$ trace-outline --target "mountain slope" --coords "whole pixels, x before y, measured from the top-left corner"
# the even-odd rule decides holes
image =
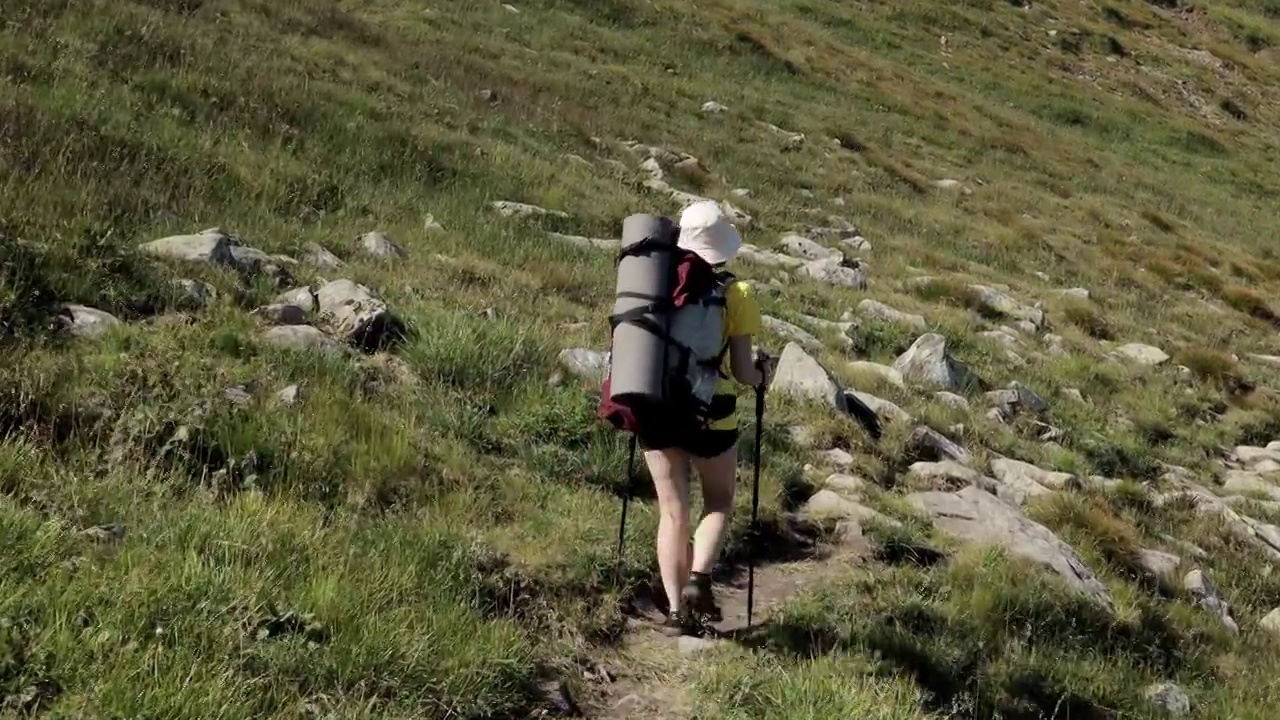
[[[1273,671],[1280,639],[1265,619],[1280,605],[1280,493],[1268,444],[1280,438],[1277,230],[1280,4],[1273,2],[919,2],[583,0],[412,3],[389,0],[0,0],[0,500],[0,706],[15,714],[175,717],[525,717],[554,706],[546,690],[563,678],[591,716],[657,710],[697,717],[1158,717],[1147,687],[1176,682],[1199,717],[1264,718],[1280,699]],[[760,629],[692,662],[625,614],[650,593],[656,511],[641,475],[629,514],[622,583],[614,584],[614,545],[627,458],[624,439],[595,426],[591,367],[580,382],[563,349],[604,350],[614,278],[610,244],[631,212],[679,213],[681,192],[731,203],[756,254],[738,269],[759,287],[774,355],[803,348],[879,414],[887,433],[877,444],[856,420],[774,388],[765,422],[762,509],[767,580],[802,573]],[[996,550],[927,510],[969,484],[996,492],[1011,528],[1026,518],[1062,540],[1082,581],[1026,563],[1024,534]],[[944,399],[898,358],[930,333],[975,377]],[[743,394],[743,480],[727,566],[745,563],[753,427]],[[968,471],[919,465],[923,425],[957,442]],[[342,308],[363,287],[387,306],[372,324]],[[1193,580],[1207,576],[1230,609],[1205,601]],[[834,250],[859,262],[804,262]]]

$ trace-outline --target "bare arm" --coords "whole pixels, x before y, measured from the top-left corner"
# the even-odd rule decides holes
[[[756,367],[752,349],[752,338],[748,334],[729,337],[730,362],[732,374],[737,381],[743,384],[755,387],[762,385],[764,381],[763,373]]]

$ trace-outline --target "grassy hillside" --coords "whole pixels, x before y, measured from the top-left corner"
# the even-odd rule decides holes
[[[1160,718],[1146,688],[1176,682],[1198,718],[1271,718],[1280,703],[1280,634],[1262,620],[1280,605],[1280,569],[1262,542],[1230,532],[1230,518],[1169,499],[1192,478],[1280,540],[1277,476],[1236,448],[1280,440],[1280,205],[1280,4],[1274,0],[1056,2],[551,0],[419,2],[400,0],[0,0],[0,714],[24,717],[239,718],[529,718],[572,695],[589,717],[806,718]],[[892,401],[912,416],[874,443],[857,423],[819,404],[772,392],[764,430],[762,509],[769,563],[800,567],[801,592],[779,602],[762,628],[698,656],[650,639],[626,610],[655,576],[656,507],[642,491],[630,511],[622,582],[614,583],[614,544],[627,457],[625,439],[594,424],[594,386],[560,367],[564,348],[605,349],[614,278],[611,254],[558,236],[615,239],[627,214],[681,209],[641,165],[652,157],[675,188],[729,202],[748,216],[746,242],[774,252],[789,232],[860,258],[868,288],[835,287],[784,267],[743,260],[736,270],[759,287],[764,312],[819,335],[814,354],[845,386]],[[1019,509],[1070,544],[1115,599],[1104,611],[1006,551],[958,542],[911,505],[914,427],[927,424],[967,449],[980,476],[1000,456],[1071,474],[1075,480]],[[405,326],[393,344],[326,352],[273,345],[267,306],[283,291],[346,278],[373,290]],[[848,451],[868,504],[894,522],[867,521],[864,553],[823,560],[839,533],[800,510],[831,474],[829,449]],[[901,386],[849,361],[891,364],[927,331],[984,380],[963,390],[971,409],[951,408],[910,378]],[[221,264],[156,257],[142,243],[217,227],[263,253]],[[1048,400],[1048,414],[992,417],[985,394],[1016,380]],[[1240,631],[1229,632],[1182,582],[1193,568],[1212,577]],[[105,311],[121,322],[99,333],[60,328],[67,304]],[[726,566],[743,566],[750,492],[740,492]],[[1155,346],[1171,358],[1153,366],[1108,357],[1129,342]],[[1174,579],[1143,575],[1144,549],[1179,555]],[[869,316],[865,299],[924,317],[923,328]],[[755,429],[744,394],[743,488],[747,489]],[[994,309],[972,285],[1000,286],[1019,306]],[[403,251],[375,258],[361,244],[374,231]],[[496,211],[502,200],[554,211],[522,218]],[[1047,326],[1001,331],[1031,309],[1044,312]],[[777,355],[788,341],[774,331],[761,342]],[[851,333],[810,320],[857,321]],[[334,253],[342,266],[317,259],[313,243]]]

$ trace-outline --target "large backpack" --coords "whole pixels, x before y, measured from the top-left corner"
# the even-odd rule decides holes
[[[721,368],[728,347],[724,335],[727,289],[736,280],[731,273],[717,270],[696,254],[679,248],[672,248],[675,278],[674,289],[669,297],[659,299],[642,308],[610,316],[611,330],[623,323],[630,323],[660,338],[665,357],[662,396],[614,395],[611,386],[614,368],[613,355],[617,348],[611,347],[609,372],[601,388],[598,416],[619,430],[632,433],[650,441],[684,438],[705,428],[716,416],[713,400],[719,380],[723,375]]]

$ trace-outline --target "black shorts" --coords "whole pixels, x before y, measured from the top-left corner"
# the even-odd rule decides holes
[[[708,459],[716,457],[724,453],[734,446],[740,436],[737,428],[729,430],[706,429],[689,436],[680,438],[666,437],[638,438],[640,446],[645,450],[664,450],[674,448],[680,449],[697,458]]]

